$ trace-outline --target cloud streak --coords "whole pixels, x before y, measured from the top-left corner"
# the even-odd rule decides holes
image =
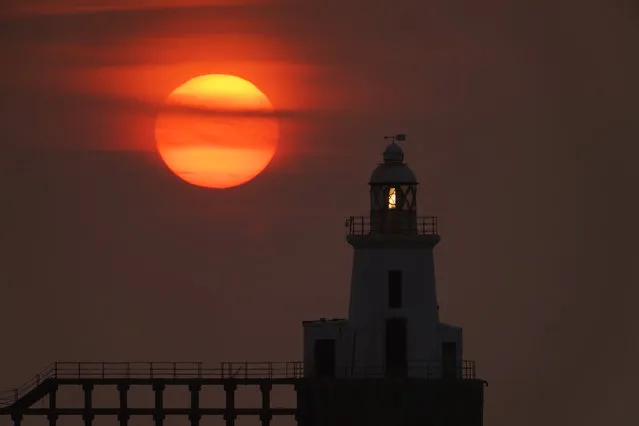
[[[8,5],[3,12],[4,17],[46,16],[57,15],[76,15],[99,14],[126,11],[173,10],[177,9],[233,7],[269,3],[269,0],[138,0],[134,2],[119,0],[88,0],[48,1],[29,0],[31,1],[17,1]]]
[[[95,93],[85,93],[66,91],[57,91],[53,90],[32,92],[24,89],[18,94],[5,88],[0,88],[0,97],[18,96],[28,99],[54,99],[56,104],[66,106],[76,105],[85,108],[94,108],[104,111],[104,109],[130,114],[155,115],[161,113],[169,113],[178,115],[206,117],[258,118],[299,119],[327,117],[333,113],[326,109],[315,108],[297,109],[277,108],[272,111],[247,109],[239,110],[228,110],[181,104],[165,104],[161,102],[146,100],[117,94]]]
[[[68,109],[81,108],[85,111],[93,109],[97,112],[104,113],[111,111],[120,115],[154,117],[162,113],[181,115],[185,117],[264,118],[274,118],[280,120],[301,120],[327,118],[334,116],[338,112],[320,108],[276,108],[272,111],[247,109],[239,110],[208,108],[200,106],[181,104],[166,104],[162,102],[142,99],[115,93],[98,93],[66,91],[59,91],[54,89],[33,91],[26,89],[18,91],[8,88],[0,88],[0,97],[5,99],[12,98],[18,98],[25,99],[34,104],[43,104],[47,101],[61,109]]]

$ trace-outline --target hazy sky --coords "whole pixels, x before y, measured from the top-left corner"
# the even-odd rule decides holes
[[[0,189],[2,196],[0,247],[0,387],[16,386],[54,360],[300,360],[302,320],[346,316],[352,251],[344,239],[344,217],[368,212],[368,176],[381,157],[386,133],[407,132],[406,159],[420,180],[419,213],[439,215],[442,242],[435,251],[441,319],[464,327],[465,358],[477,361],[478,375],[487,381],[485,423],[490,426],[635,425],[639,375],[637,205],[639,114],[639,10],[634,1],[592,0],[487,0],[299,1],[165,0],[123,1],[3,0],[0,12]],[[249,79],[267,94],[277,110],[293,112],[282,118],[280,148],[269,168],[251,183],[229,190],[206,190],[183,183],[165,168],[154,149],[153,126],[156,105],[175,87],[191,77],[208,73],[231,73]]]

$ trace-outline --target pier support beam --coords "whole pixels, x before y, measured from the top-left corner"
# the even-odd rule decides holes
[[[226,403],[224,415],[224,418],[226,422],[226,426],[234,426],[236,417],[235,404],[235,391],[238,385],[234,382],[228,382],[224,384],[224,388],[226,393]]]
[[[47,417],[49,422],[49,426],[56,426],[57,420],[59,416],[57,412],[57,403],[56,398],[58,387],[57,385],[53,385],[50,390],[48,395],[49,399],[49,411]]]
[[[201,419],[201,415],[199,411],[199,399],[201,387],[201,384],[197,383],[189,383],[190,397],[190,409],[191,411],[189,415],[191,426],[198,426]]]
[[[19,413],[15,412],[11,414],[11,416],[14,426],[20,426],[22,421],[23,416],[22,413]]]
[[[260,384],[260,389],[262,396],[262,405],[261,409],[260,418],[262,426],[270,426],[271,421],[272,417],[272,413],[270,407],[270,393],[272,389],[272,383],[268,382],[264,382]]]
[[[93,409],[92,404],[92,393],[94,386],[93,384],[88,384],[86,383],[82,385],[84,393],[84,409],[83,418],[85,426],[92,426],[92,424],[94,417]]]
[[[118,383],[117,387],[119,395],[119,408],[118,419],[120,426],[127,426],[130,416],[128,412],[128,395],[129,385],[125,383]]]
[[[155,422],[155,426],[162,426],[165,416],[163,404],[163,393],[165,389],[165,383],[161,381],[157,381],[153,383],[153,388],[155,395],[155,404],[153,417]]]
[[[295,381],[294,388],[296,392],[297,407],[295,415],[295,419],[298,426],[306,426],[310,423],[308,417],[308,407],[307,394],[306,396],[307,391],[301,381]]]

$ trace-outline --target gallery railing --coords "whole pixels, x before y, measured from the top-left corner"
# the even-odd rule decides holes
[[[335,377],[364,377],[368,378],[395,377],[401,377],[405,376],[417,378],[435,379],[444,378],[469,379],[475,379],[475,361],[465,360],[456,363],[448,364],[437,361],[417,361],[408,361],[405,365],[396,367],[392,369],[386,366],[370,365],[359,364],[338,366],[335,370]]]
[[[373,222],[369,216],[351,216],[346,219],[345,225],[348,235],[394,234],[427,235],[438,235],[438,218],[435,216],[416,216],[414,221],[385,221]]]

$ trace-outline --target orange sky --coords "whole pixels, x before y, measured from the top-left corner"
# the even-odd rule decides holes
[[[11,51],[28,50],[32,54],[20,58],[16,66],[22,68],[21,72],[11,75],[12,88],[45,96],[63,93],[66,98],[94,99],[98,102],[117,105],[115,115],[126,110],[126,116],[117,120],[117,128],[105,129],[118,135],[103,142],[81,140],[81,148],[154,151],[154,140],[149,135],[149,128],[159,105],[174,88],[191,78],[201,74],[218,73],[238,75],[253,82],[265,92],[282,118],[340,107],[340,101],[346,95],[308,82],[322,79],[324,67],[296,58],[294,53],[299,47],[287,40],[269,34],[278,28],[260,16],[264,2],[192,2],[148,1],[129,8],[125,2],[65,2],[58,4],[21,3],[16,6],[16,18],[9,20],[9,32],[16,43],[8,47]],[[29,27],[47,33],[47,26],[52,31],[63,26],[66,30],[42,39],[29,32]],[[49,63],[47,73],[28,64]],[[112,31],[112,25],[121,25],[122,32]],[[71,139],[64,143],[69,147],[76,145]],[[284,147],[280,157],[288,155]],[[89,39],[83,35],[88,29]],[[43,18],[48,23],[42,28]],[[299,146],[290,149],[307,149]]]

